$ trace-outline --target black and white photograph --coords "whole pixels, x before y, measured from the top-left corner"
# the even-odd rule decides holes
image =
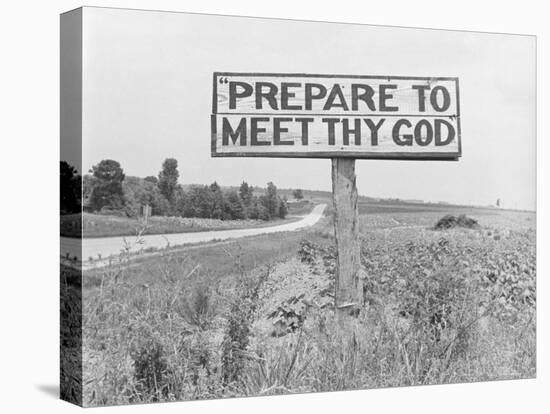
[[[53,0],[22,0],[3,4],[0,14],[1,76],[2,197],[0,201],[2,362],[2,413],[66,414],[93,407],[94,412],[147,413],[255,414],[363,412],[397,414],[546,413],[550,377],[548,185],[548,88],[550,29],[542,2],[395,0],[391,2],[208,0]]]
[[[452,31],[85,7],[61,15],[61,272],[61,398],[83,406],[96,406],[535,378],[536,374],[536,43],[535,36]]]

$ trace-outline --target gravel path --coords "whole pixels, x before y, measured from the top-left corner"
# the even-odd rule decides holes
[[[104,259],[114,255],[119,255],[125,246],[129,246],[130,252],[136,252],[141,249],[170,247],[182,245],[201,243],[246,237],[279,232],[293,231],[312,226],[322,218],[326,204],[318,204],[308,215],[304,216],[301,220],[276,226],[257,228],[211,231],[187,233],[178,233],[159,235],[146,235],[141,237],[138,244],[135,237],[113,237],[82,239],[61,237],[60,253],[62,257],[76,258],[80,261],[87,262],[89,258],[98,259]]]

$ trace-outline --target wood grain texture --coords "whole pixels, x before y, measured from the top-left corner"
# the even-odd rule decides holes
[[[362,306],[363,298],[363,281],[361,277],[360,248],[358,221],[358,208],[357,204],[358,196],[356,184],[355,165],[355,159],[332,158],[332,185],[334,208],[334,222],[337,256],[335,291],[335,306],[343,314],[355,313]]]

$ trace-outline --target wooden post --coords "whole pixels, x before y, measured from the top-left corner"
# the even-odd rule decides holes
[[[343,158],[332,158],[332,182],[334,213],[334,222],[337,256],[335,291],[335,304],[339,317],[352,314],[357,314],[360,310],[363,300],[363,281],[361,277],[360,246],[359,236],[358,209],[357,203],[358,195],[356,186],[355,159]]]

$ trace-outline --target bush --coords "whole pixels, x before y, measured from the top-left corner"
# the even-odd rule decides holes
[[[267,278],[270,272],[262,273],[259,278],[251,277],[241,274],[235,290],[236,294],[232,304],[228,318],[227,325],[222,347],[222,373],[224,386],[239,382],[242,378],[245,367],[246,359],[246,352],[250,342],[251,328],[258,302],[258,297],[261,285]]]
[[[463,214],[458,216],[450,215],[446,215],[437,222],[434,228],[438,230],[449,229],[457,227],[472,229],[474,228],[478,228],[479,226],[478,222],[474,219],[470,218]]]
[[[191,294],[182,299],[182,315],[188,323],[197,327],[202,330],[207,329],[211,324],[215,311],[215,306],[212,292],[208,285],[202,284],[196,286]]]
[[[296,200],[300,200],[304,198],[303,191],[300,189],[296,189],[293,191],[293,195]]]
[[[311,264],[315,263],[317,251],[317,247],[310,241],[305,239],[300,242],[300,246],[298,250],[298,255],[302,263]]]
[[[307,307],[303,300],[306,295],[303,293],[297,296],[292,296],[279,305],[276,310],[271,313],[267,316],[267,319],[272,320],[275,329],[272,333],[272,336],[282,336],[289,332],[293,332],[302,327],[305,319],[305,314]]]

